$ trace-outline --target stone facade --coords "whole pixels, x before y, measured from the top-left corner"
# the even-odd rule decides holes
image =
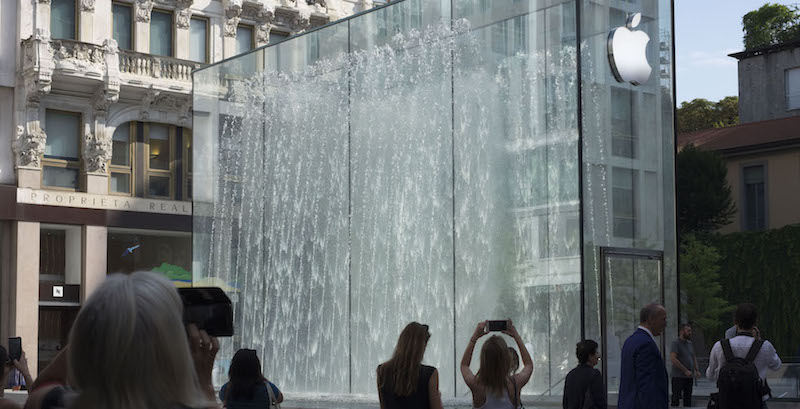
[[[784,44],[760,50],[747,51],[730,55],[738,60],[739,115],[741,123],[748,123],[776,119],[800,116],[800,109],[788,109],[786,94],[787,90],[786,75],[787,70],[800,68],[800,41],[792,44]]]

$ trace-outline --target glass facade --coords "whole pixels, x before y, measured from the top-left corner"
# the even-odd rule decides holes
[[[234,300],[237,335],[224,341],[215,383],[225,382],[226,360],[239,347],[257,349],[265,365],[265,376],[277,378],[287,392],[375,395],[375,367],[390,357],[400,331],[410,320],[428,324],[432,330],[424,361],[438,368],[444,400],[465,401],[468,391],[456,366],[478,321],[512,317],[534,360],[534,375],[523,391],[528,400],[559,400],[567,372],[577,363],[573,346],[584,336],[603,343],[603,336],[636,329],[638,308],[650,301],[664,302],[674,318],[677,302],[674,232],[672,46],[670,1],[660,0],[612,1],[572,0],[403,0],[194,72],[194,281],[225,286]],[[643,85],[617,83],[609,65],[606,43],[612,29],[624,26],[632,13],[643,13],[641,29],[651,37],[646,51],[653,73]],[[635,287],[633,277],[656,274],[647,287]],[[606,253],[608,247],[643,251]],[[472,362],[478,368],[480,341]]]

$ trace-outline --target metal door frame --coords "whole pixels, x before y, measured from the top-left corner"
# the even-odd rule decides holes
[[[659,250],[651,250],[615,247],[603,247],[599,247],[600,263],[600,314],[601,320],[600,324],[601,340],[601,362],[604,390],[608,393],[608,370],[607,351],[608,347],[606,326],[607,322],[606,314],[607,310],[606,299],[606,287],[607,277],[606,264],[609,257],[613,257],[626,258],[634,260],[655,260],[659,261],[660,302],[663,306],[665,299],[664,270],[664,252]],[[660,339],[662,359],[664,359],[665,347],[665,336]]]

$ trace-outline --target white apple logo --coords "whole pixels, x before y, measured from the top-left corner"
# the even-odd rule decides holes
[[[629,82],[634,85],[640,85],[648,81],[652,71],[650,64],[647,60],[646,47],[651,38],[643,31],[631,31],[641,23],[641,13],[636,13],[628,18],[626,27],[619,27],[611,31],[608,40],[608,55],[613,74],[618,82]]]

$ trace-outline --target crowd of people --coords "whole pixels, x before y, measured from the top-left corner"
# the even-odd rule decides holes
[[[68,344],[35,380],[31,379],[24,353],[19,359],[9,360],[6,350],[0,346],[0,362],[4,362],[3,385],[13,369],[23,375],[29,392],[25,409],[113,408],[118,409],[193,409],[225,407],[231,409],[276,408],[283,400],[283,395],[277,386],[266,378],[255,350],[241,349],[234,354],[229,369],[229,381],[215,394],[211,376],[215,358],[219,350],[219,341],[193,324],[184,325],[182,301],[172,283],[156,273],[139,272],[127,275],[111,274],[83,305],[72,327]],[[671,345],[669,357],[672,368],[672,397],[670,403],[667,370],[655,338],[663,333],[667,325],[667,312],[662,305],[649,304],[640,311],[640,325],[622,346],[618,405],[619,409],[662,409],[683,399],[684,406],[691,406],[692,380],[700,375],[691,340],[692,326],[681,324],[678,339]],[[712,395],[711,404],[719,408],[765,408],[770,394],[765,371],[778,369],[781,362],[772,344],[761,338],[757,325],[757,309],[751,304],[742,304],[737,307],[732,335],[713,345],[706,376],[719,384],[719,393]],[[504,337],[489,330],[488,321],[478,323],[464,350],[460,371],[476,409],[516,409],[521,407],[521,392],[533,375],[533,360],[513,321],[507,320],[500,331],[514,341],[516,348],[507,344]],[[443,409],[437,368],[421,364],[431,335],[428,325],[412,322],[402,330],[391,358],[377,367],[377,390],[381,409]],[[563,397],[563,409],[607,409],[607,398],[602,375],[595,367],[600,359],[598,342],[583,339],[576,346],[577,366],[566,376]],[[479,352],[479,370],[473,373],[471,364],[476,344],[485,337]],[[22,409],[19,405],[3,398],[0,388],[0,409]]]

